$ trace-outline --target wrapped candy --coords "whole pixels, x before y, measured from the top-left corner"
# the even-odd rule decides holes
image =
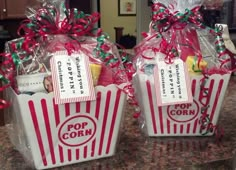
[[[221,27],[211,28],[203,24],[201,14],[199,10],[204,0],[154,0],[152,7],[152,19],[149,31],[141,42],[135,47],[136,57],[134,61],[136,72],[133,77],[133,85],[136,97],[141,110],[140,121],[142,129],[148,136],[201,136],[205,135],[209,136],[215,134],[219,137],[223,134],[217,123],[221,106],[231,73],[231,67],[230,58],[225,47],[222,37]]]
[[[188,56],[186,60],[186,63],[188,67],[188,71],[191,72],[195,72],[200,71],[206,69],[207,65],[207,62],[206,61],[202,59],[199,61],[198,60],[196,56]]]
[[[62,0],[55,0],[51,1],[42,1],[42,6],[37,8],[30,8],[26,11],[28,19],[23,21],[19,29],[20,38],[7,42],[6,47],[6,53],[0,55],[5,58],[0,67],[2,86],[1,90],[5,91],[5,100],[1,100],[3,107],[7,107],[5,110],[6,121],[5,122],[12,142],[18,151],[22,154],[29,165],[38,169],[44,169],[61,166],[106,157],[114,155],[122,118],[123,109],[125,108],[127,97],[131,96],[132,91],[127,72],[124,68],[116,45],[108,40],[108,36],[99,29],[94,26],[99,18],[99,14],[95,13],[91,14],[86,14],[76,9],[68,9]]]

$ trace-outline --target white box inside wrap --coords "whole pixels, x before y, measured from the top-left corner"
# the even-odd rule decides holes
[[[126,94],[115,85],[114,84],[106,87],[99,86],[95,87],[96,91],[97,100],[95,101],[80,102],[67,104],[57,105],[54,102],[53,93],[48,94],[38,93],[31,96],[23,94],[17,95],[10,87],[6,92],[6,98],[12,102],[11,108],[8,111],[11,116],[12,124],[6,125],[13,130],[9,132],[11,140],[15,146],[23,155],[28,163],[38,169],[43,169],[61,166],[110,156],[114,155],[123,113],[126,101]]]
[[[202,94],[206,96],[203,101],[208,103],[210,107],[206,110],[212,124],[217,125],[221,107],[231,74],[226,74],[222,75],[216,74],[209,76],[204,87],[209,89],[208,95],[202,93],[204,93],[200,88],[200,80],[204,77],[201,75],[191,76],[191,86],[193,97],[193,103],[190,104],[174,105],[159,107],[157,105],[157,101],[154,83],[153,75],[148,75],[141,73],[139,73],[134,76],[133,81],[133,85],[135,89],[135,94],[142,113],[140,118],[142,125],[143,131],[147,133],[149,137],[150,136],[202,136],[203,130],[201,134],[200,129],[201,123],[200,119],[202,114],[200,109],[203,105],[200,103],[199,99]],[[204,134],[209,136],[213,135],[214,131]]]

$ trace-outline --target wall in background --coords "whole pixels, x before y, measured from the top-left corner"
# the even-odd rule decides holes
[[[148,1],[146,0],[137,0],[137,42],[140,42],[141,41],[143,37],[141,35],[142,32],[148,32],[149,28],[149,26],[151,19],[151,8],[152,7],[148,6]]]
[[[136,16],[118,16],[118,0],[100,0],[100,11],[101,17],[100,21],[101,27],[105,33],[106,32],[110,37],[110,40],[114,42],[115,42],[115,31],[114,27],[124,27],[123,31],[123,35],[128,34],[136,36]],[[141,0],[136,0],[139,1]]]

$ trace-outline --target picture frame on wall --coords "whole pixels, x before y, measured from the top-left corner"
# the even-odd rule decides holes
[[[118,16],[136,16],[136,0],[118,0]]]

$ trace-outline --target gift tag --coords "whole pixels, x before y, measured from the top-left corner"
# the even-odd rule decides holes
[[[55,103],[58,104],[76,102],[84,101],[95,100],[95,90],[93,86],[93,82],[91,72],[89,67],[89,63],[88,58],[84,53],[75,53],[69,56],[68,55],[66,51],[64,52],[58,52],[52,57],[51,62],[53,85],[54,87]]]
[[[162,106],[169,105],[184,103],[189,103],[193,102],[193,100],[191,92],[190,79],[184,62],[180,59],[174,59],[174,61],[172,64],[168,64],[164,61],[163,60],[157,61],[157,66],[155,66],[154,71],[155,91],[156,89],[157,102],[158,106]]]

